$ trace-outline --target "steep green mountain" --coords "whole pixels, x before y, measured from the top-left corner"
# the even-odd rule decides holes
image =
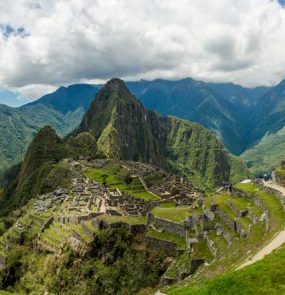
[[[250,148],[243,153],[241,157],[245,160],[253,173],[260,174],[269,171],[278,166],[280,159],[284,157],[285,139],[285,133],[284,129],[285,125],[285,80],[280,83],[271,89],[259,99],[252,113],[251,119],[254,125],[251,131],[250,137],[252,143],[255,143],[255,145],[252,144]]]
[[[140,102],[133,97],[125,85],[124,82],[118,79],[112,79],[100,91],[92,103],[84,116],[79,128],[79,132],[86,131],[94,135],[98,142],[98,147],[104,155],[110,158],[129,159],[150,162],[159,166],[162,164],[158,143],[156,138],[154,137],[152,119],[157,117],[149,115]]]
[[[219,95],[223,97],[229,101],[233,105],[238,109],[243,108],[243,110],[246,114],[246,111],[257,104],[260,97],[264,95],[269,89],[269,87],[262,86],[253,88],[247,88],[240,85],[235,84],[231,83],[207,83],[207,86],[217,93]]]
[[[236,162],[224,149],[222,145],[216,138],[214,134],[197,124],[173,117],[164,117],[145,109],[142,105],[129,91],[123,81],[116,79],[112,79],[99,92],[87,111],[77,132],[89,132],[96,138],[100,152],[107,157],[114,158],[149,162],[175,172],[184,174],[197,184],[202,181],[208,186],[214,186],[219,184],[223,181],[228,181],[231,177],[231,166]],[[245,167],[237,165],[240,169],[243,178],[247,175]]]
[[[185,79],[177,81],[159,80],[149,81],[127,82],[127,86],[134,95],[140,99],[146,108],[158,111],[165,115],[172,115],[196,122],[215,132],[219,138],[230,151],[239,154],[261,138],[269,127],[271,132],[271,118],[265,127],[260,127],[263,131],[255,131],[255,125],[261,122],[260,116],[266,117],[267,113],[261,115],[261,110],[269,106],[257,98],[265,93],[267,87],[261,87],[250,89],[229,83],[221,84],[199,82],[192,79]],[[62,136],[69,133],[79,125],[84,114],[97,92],[102,85],[95,86],[83,84],[77,84],[67,87],[62,87],[50,94],[46,95],[34,102],[19,108],[12,108],[2,105],[0,107],[0,180],[3,176],[3,171],[22,160],[27,149],[32,139],[40,128],[46,125],[50,125]],[[274,131],[284,124],[280,122]],[[255,133],[260,135],[253,137]],[[252,120],[255,113],[256,118]]]
[[[29,145],[39,129],[46,125],[50,125],[62,136],[66,135],[79,125],[83,115],[98,89],[89,85],[80,84],[67,87],[62,87],[53,93],[49,94],[30,104],[17,108],[12,108],[4,105],[0,105],[0,183],[3,178],[3,174],[6,169],[22,161]]]
[[[262,138],[266,133],[275,133],[279,130],[285,126],[285,79],[278,84],[267,92],[259,99],[252,117],[253,122],[255,126],[252,130],[251,135],[251,141],[253,142],[257,140]]]
[[[49,175],[57,162],[67,156],[68,151],[66,146],[63,141],[50,126],[44,126],[37,134],[29,147],[24,160],[22,163],[16,178],[9,185],[5,194],[5,198],[2,203],[3,208],[7,210],[11,209],[9,205],[17,205],[17,207],[25,205],[31,197],[44,192],[44,190],[50,191],[53,184],[48,183]]]
[[[280,159],[285,158],[285,127],[284,127],[275,133],[267,134],[254,146],[245,151],[240,157],[246,162],[248,167],[253,174],[258,175],[271,171],[279,165]]]
[[[123,81],[119,79],[112,79],[101,89],[85,114],[78,129],[70,134],[63,142],[51,127],[45,127],[39,131],[28,150],[15,181],[6,187],[3,207],[8,208],[13,205],[18,206],[25,203],[32,197],[49,190],[52,187],[67,178],[65,167],[58,167],[58,161],[63,158],[71,157],[75,159],[100,157],[147,162],[163,168],[167,171],[182,175],[187,178],[196,186],[211,189],[225,181],[237,181],[247,177],[248,171],[240,160],[235,158],[226,151],[213,133],[198,124],[173,117],[161,116],[151,111],[147,111],[137,99],[131,94]],[[11,179],[16,172],[12,169],[11,174],[7,173],[7,180]],[[64,177],[54,177],[59,174]]]
[[[85,84],[75,84],[67,87],[61,87],[54,92],[46,95],[35,101],[26,105],[26,107],[36,105],[42,104],[48,106],[61,113],[65,115],[70,112],[73,112],[79,109],[83,108],[84,111],[86,111],[94,97],[98,91],[98,88],[91,85]]]
[[[184,80],[174,81],[160,80],[148,81],[130,82],[127,84],[130,89],[143,103],[147,108],[155,110],[166,115],[174,115],[198,123],[215,132],[218,137],[231,152],[238,154],[245,150],[248,145],[248,136],[251,129],[250,120],[247,119],[250,112],[250,108],[256,101],[258,97],[264,93],[267,89],[266,87],[255,88],[251,89],[229,83],[227,84],[219,84],[200,82],[189,78]]]

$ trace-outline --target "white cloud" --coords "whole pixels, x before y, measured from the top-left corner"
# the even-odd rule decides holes
[[[18,100],[23,101],[23,103],[26,101],[33,100],[37,99],[43,96],[56,90],[56,87],[52,85],[40,84],[35,84],[37,85],[31,84],[26,86],[25,86],[14,89],[10,89],[16,94]]]
[[[10,0],[0,2],[0,25],[9,26],[15,30],[25,28],[25,36],[15,34],[0,38],[0,86],[19,90],[25,97],[59,85],[92,80],[105,80],[115,76],[129,79],[178,78],[189,77],[210,81],[230,81],[249,86],[274,84],[285,77],[285,9],[275,0],[210,0],[206,1],[196,0],[35,0]]]

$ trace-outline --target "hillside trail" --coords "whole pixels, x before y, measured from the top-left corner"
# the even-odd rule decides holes
[[[269,243],[256,254],[252,257],[248,259],[241,265],[236,269],[240,269],[248,265],[250,265],[260,260],[261,260],[267,255],[279,247],[284,243],[285,243],[285,229],[284,229],[276,235]],[[263,182],[264,186],[275,189],[281,192],[284,197],[285,197],[285,188],[281,186],[280,186],[275,183],[271,181],[267,181],[269,182]]]

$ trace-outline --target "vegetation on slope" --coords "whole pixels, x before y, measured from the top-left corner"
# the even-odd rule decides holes
[[[257,99],[266,92],[267,88],[263,87],[249,89],[241,86],[230,83],[222,84],[206,83],[188,78],[176,81],[171,81],[159,79],[152,81],[148,81],[142,80],[138,82],[129,82],[127,84],[132,93],[136,95],[143,103],[146,108],[157,111],[164,115],[172,115],[198,123],[215,132],[227,148],[232,152],[239,155],[248,145],[247,134],[252,128],[248,114],[250,114],[252,105],[256,103]]]
[[[34,139],[27,152],[25,159],[22,164],[16,179],[8,185],[4,194],[4,198],[2,201],[2,208],[6,211],[10,209],[10,206],[22,206],[27,203],[28,200],[37,194],[44,192],[46,183],[49,182],[53,185],[52,181],[49,181],[50,173],[56,163],[67,155],[67,150],[65,145],[62,140],[51,127],[47,126],[40,130]],[[51,187],[48,186],[45,190],[50,191]]]
[[[185,176],[198,185],[202,182],[208,187],[213,187],[222,183],[222,181],[229,181],[235,178],[239,180],[247,176],[247,172],[245,167],[242,163],[236,164],[237,160],[231,157],[224,149],[213,133],[198,125],[190,122],[173,117],[162,117],[155,113],[145,110],[141,104],[131,95],[123,81],[116,79],[112,79],[100,91],[85,115],[77,132],[90,132],[97,140],[98,144],[98,148],[106,157],[122,159],[148,162]],[[236,167],[231,172],[231,166]]]
[[[240,270],[232,271],[202,283],[196,286],[174,286],[164,292],[170,295],[184,295],[188,294],[195,295],[248,295],[252,294],[267,295],[267,294],[278,295],[285,293],[285,271],[284,267],[285,255],[285,246],[282,246],[271,254],[267,256],[262,260]]]
[[[159,200],[159,197],[146,191],[145,190],[140,180],[137,178],[130,179],[130,183],[126,184],[125,179],[129,177],[128,172],[122,168],[121,170],[117,169],[113,169],[114,167],[106,167],[99,169],[89,169],[84,173],[87,178],[95,180],[99,183],[103,184],[103,183],[109,187],[113,188],[117,188],[121,191],[129,194],[137,198],[142,198],[148,200]]]
[[[160,276],[166,269],[169,262],[165,261],[166,256],[163,251],[157,252],[151,252],[143,247],[142,237],[138,235],[134,235],[121,228],[122,229],[100,231],[91,245],[91,251],[88,256],[81,257],[66,247],[60,255],[52,255],[40,254],[32,250],[26,245],[14,247],[9,255],[8,268],[4,277],[4,272],[0,272],[0,289],[10,291],[17,294],[33,294],[34,291],[38,294],[44,294],[46,290],[53,294],[136,294],[140,291],[144,294],[144,290],[153,290],[159,281]]]
[[[76,128],[82,119],[84,113],[97,92],[97,88],[90,85],[79,84],[81,85],[73,85],[69,87],[62,87],[50,94],[44,96],[38,100],[24,106],[18,108],[14,108],[3,105],[0,105],[0,132],[1,136],[0,145],[0,183],[2,183],[4,171],[14,165],[22,161],[27,150],[34,137],[39,130],[46,125],[50,125],[57,131],[59,135],[64,136],[68,134]]]
[[[253,174],[257,175],[261,175],[267,172],[271,171],[275,168],[279,166],[281,159],[285,158],[285,126],[282,129],[275,133],[267,134],[254,146],[244,152],[240,157],[246,162],[248,167]]]

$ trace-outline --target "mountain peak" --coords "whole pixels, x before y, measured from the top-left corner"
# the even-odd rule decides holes
[[[118,78],[113,78],[108,81],[107,82],[105,86],[108,87],[119,87],[117,88],[123,87],[127,88],[125,83],[122,79]]]
[[[110,97],[114,98],[119,99],[133,98],[133,97],[126,85],[124,81],[118,78],[112,78],[112,79],[108,81],[98,94],[98,97],[102,96],[105,98]]]

